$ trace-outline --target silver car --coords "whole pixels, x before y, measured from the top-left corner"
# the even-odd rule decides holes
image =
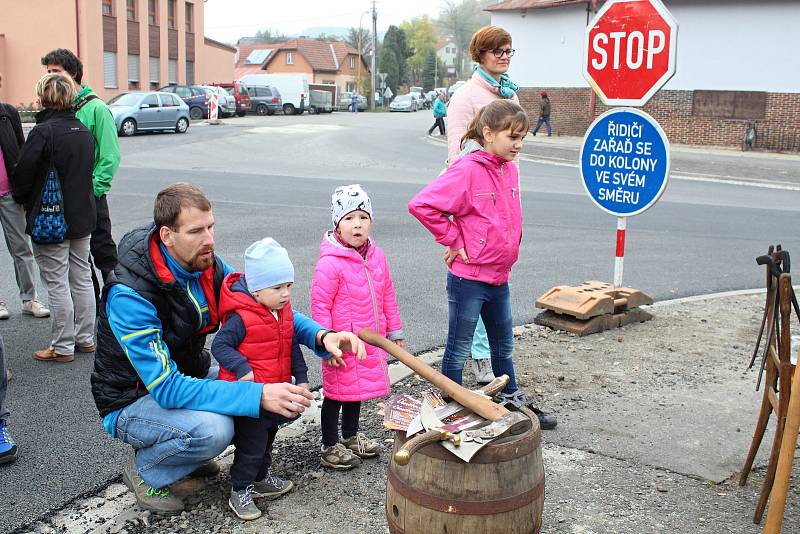
[[[131,92],[118,95],[109,100],[108,104],[114,118],[117,130],[121,136],[133,136],[137,131],[172,130],[178,133],[185,133],[189,126],[189,106],[175,94],[154,91],[152,92]]]
[[[417,111],[417,103],[413,96],[409,94],[396,96],[389,106],[389,111],[394,111],[413,112]]]
[[[216,86],[203,86],[203,88],[218,95],[218,101],[219,117],[224,118],[231,117],[236,114],[236,101],[234,96],[229,93],[226,89]]]

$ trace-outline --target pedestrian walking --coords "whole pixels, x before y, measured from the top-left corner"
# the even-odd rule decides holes
[[[354,92],[353,91],[351,98],[351,112],[356,113],[358,113],[358,94]]]
[[[373,220],[373,210],[370,198],[359,184],[335,188],[331,204],[332,228],[323,235],[311,290],[312,317],[325,327],[357,333],[363,328],[368,327],[385,336],[401,347],[405,347],[404,334],[393,282],[385,255],[370,236]],[[347,470],[360,465],[362,459],[378,457],[381,444],[359,430],[360,402],[390,394],[390,383],[385,351],[369,345],[364,358],[347,352],[343,355],[346,366],[334,367],[327,365],[322,366],[324,398],[321,411],[322,443],[320,464],[336,470]],[[341,412],[341,441],[338,435]]]
[[[234,433],[233,416],[259,417],[262,410],[289,418],[295,417],[310,405],[311,394],[305,389],[287,382],[260,384],[254,382],[217,380],[205,342],[207,335],[215,332],[219,325],[220,295],[224,278],[234,270],[214,253],[214,219],[211,203],[199,188],[188,183],[174,183],[159,192],[154,203],[154,221],[128,232],[120,241],[120,261],[103,293],[97,327],[97,351],[90,385],[106,433],[132,446],[132,452],[123,469],[123,479],[142,509],[166,515],[179,514],[185,505],[168,487],[187,476],[211,476],[220,471],[213,459],[229,445]],[[364,345],[354,334],[329,332],[308,318],[301,343],[314,347],[320,356],[340,357],[342,348],[363,354]],[[295,321],[302,314],[294,312]]]
[[[512,266],[517,261],[522,233],[522,213],[518,170],[514,162],[522,148],[524,137],[530,127],[528,117],[518,104],[505,98],[489,103],[473,118],[464,134],[466,153],[409,202],[408,211],[429,230],[437,242],[445,246],[444,258],[448,267],[447,290],[449,309],[448,335],[442,362],[442,374],[461,385],[464,364],[470,353],[473,336],[479,316],[484,318],[491,349],[491,365],[495,375],[507,374],[511,378],[498,397],[500,402],[519,408],[528,404],[527,398],[516,382],[512,357],[514,344],[509,278]],[[533,408],[539,417],[541,429],[550,429],[556,426],[556,419]]]
[[[94,352],[95,300],[93,294],[89,260],[90,236],[96,223],[95,198],[92,189],[94,142],[90,132],[76,117],[72,107],[75,96],[74,82],[67,75],[47,74],[38,81],[36,91],[43,110],[36,114],[36,123],[22,148],[11,183],[15,200],[26,207],[26,232],[32,237],[34,254],[42,280],[47,289],[52,315],[51,339],[49,346],[34,353],[36,360],[66,362],[73,360],[75,350],[86,353]]]
[[[0,223],[2,227],[6,245],[13,261],[15,278],[22,304],[22,312],[40,318],[49,317],[50,311],[38,299],[35,286],[35,262],[29,239],[25,232],[26,221],[23,207],[13,199],[10,177],[17,162],[20,149],[24,142],[24,136],[19,113],[13,106],[0,102]],[[0,320],[10,318],[10,312],[5,302],[0,298]],[[2,85],[2,73],[0,73],[0,88]]]
[[[94,140],[94,166],[92,171],[93,191],[95,198],[96,223],[91,235],[90,244],[91,255],[95,266],[101,271],[103,282],[107,282],[110,274],[117,264],[117,248],[112,236],[111,222],[107,199],[115,172],[119,166],[121,158],[117,130],[113,116],[105,102],[99,98],[90,86],[82,83],[83,65],[79,58],[69,50],[61,48],[51,51],[41,59],[42,65],[46,67],[48,73],[67,73],[75,85],[75,98],[73,104],[76,118],[88,128]],[[99,292],[96,296],[99,302]]]
[[[444,96],[440,93],[434,100],[433,109],[434,123],[428,131],[428,135],[432,135],[433,130],[438,127],[440,135],[443,136],[446,134],[444,117],[447,115],[447,109],[444,100]]]
[[[547,129],[547,135],[552,136],[552,130],[550,118],[551,110],[551,105],[547,91],[541,91],[540,96],[541,96],[540,113],[532,133],[535,136],[542,125],[545,124]]]

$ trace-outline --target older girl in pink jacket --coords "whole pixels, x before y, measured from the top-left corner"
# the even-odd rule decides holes
[[[483,318],[489,339],[492,369],[495,375],[507,374],[511,379],[501,394],[501,400],[519,406],[527,403],[523,393],[517,386],[512,359],[514,342],[510,295],[508,281],[512,266],[517,261],[522,232],[520,190],[517,166],[513,163],[520,151],[529,126],[528,117],[519,105],[509,100],[495,100],[480,110],[470,123],[464,136],[467,145],[474,145],[475,150],[460,158],[411,200],[407,208],[433,235],[436,241],[445,246],[445,261],[448,265],[447,286],[449,309],[448,335],[442,362],[442,372],[460,385],[465,361],[469,356],[474,332],[479,316]]]
[[[361,328],[369,327],[403,347],[405,343],[394,286],[384,252],[369,238],[373,215],[370,198],[360,185],[356,184],[337,188],[332,196],[332,217],[333,229],[323,236],[311,291],[312,318],[327,328],[358,333]],[[340,470],[350,469],[361,463],[360,458],[370,458],[379,455],[380,444],[359,432],[359,415],[361,401],[389,395],[390,387],[385,351],[368,345],[366,358],[359,361],[353,353],[343,354],[346,366],[334,367],[323,364],[323,381],[324,399],[321,412],[322,440],[321,465]],[[342,415],[342,442],[339,441],[339,411]]]

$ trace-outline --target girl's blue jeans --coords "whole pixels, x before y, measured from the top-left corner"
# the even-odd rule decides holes
[[[447,341],[442,362],[442,373],[457,383],[461,384],[465,360],[470,357],[472,343],[478,318],[482,318],[485,325],[490,347],[492,369],[496,377],[506,373],[511,378],[502,392],[511,394],[518,389],[515,376],[512,358],[514,348],[512,310],[508,283],[497,286],[478,281],[461,278],[448,272],[447,279],[447,289],[449,309],[449,324]]]

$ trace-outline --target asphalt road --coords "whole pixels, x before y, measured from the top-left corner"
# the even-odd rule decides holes
[[[214,203],[218,252],[237,268],[243,267],[243,251],[250,242],[272,235],[288,249],[296,268],[294,308],[308,312],[309,285],[322,235],[329,225],[329,198],[336,185],[360,182],[372,196],[375,215],[373,235],[390,260],[411,351],[418,351],[442,344],[446,331],[445,273],[440,248],[406,211],[407,200],[442,169],[446,153],[442,144],[423,135],[433,120],[424,112],[413,114],[360,114],[232,119],[219,126],[193,125],[186,134],[149,134],[121,140],[124,158],[109,198],[115,235],[120,238],[126,231],[150,218],[154,194],[164,185],[181,179],[202,186]],[[14,379],[10,384],[11,430],[21,449],[19,461],[0,470],[1,533],[16,530],[79,496],[89,494],[119,478],[125,449],[103,433],[88,388],[92,356],[77,356],[74,363],[45,365],[32,359],[33,350],[47,346],[49,321],[20,316],[9,254],[0,249],[0,295],[15,315],[0,325]],[[793,188],[771,188],[675,179],[655,208],[629,221],[624,283],[646,292],[658,300],[762,285],[764,276],[753,260],[772,243],[782,243],[788,251],[799,250],[800,192]],[[539,162],[551,154],[558,165],[524,160],[521,165],[525,225],[521,255],[511,281],[516,324],[530,322],[536,314],[534,299],[553,285],[612,279],[615,219],[596,208],[584,194],[576,169],[563,163],[572,149],[549,147],[537,138],[530,141]],[[676,152],[672,166],[723,179],[744,174],[785,182],[800,181],[797,158]]]

